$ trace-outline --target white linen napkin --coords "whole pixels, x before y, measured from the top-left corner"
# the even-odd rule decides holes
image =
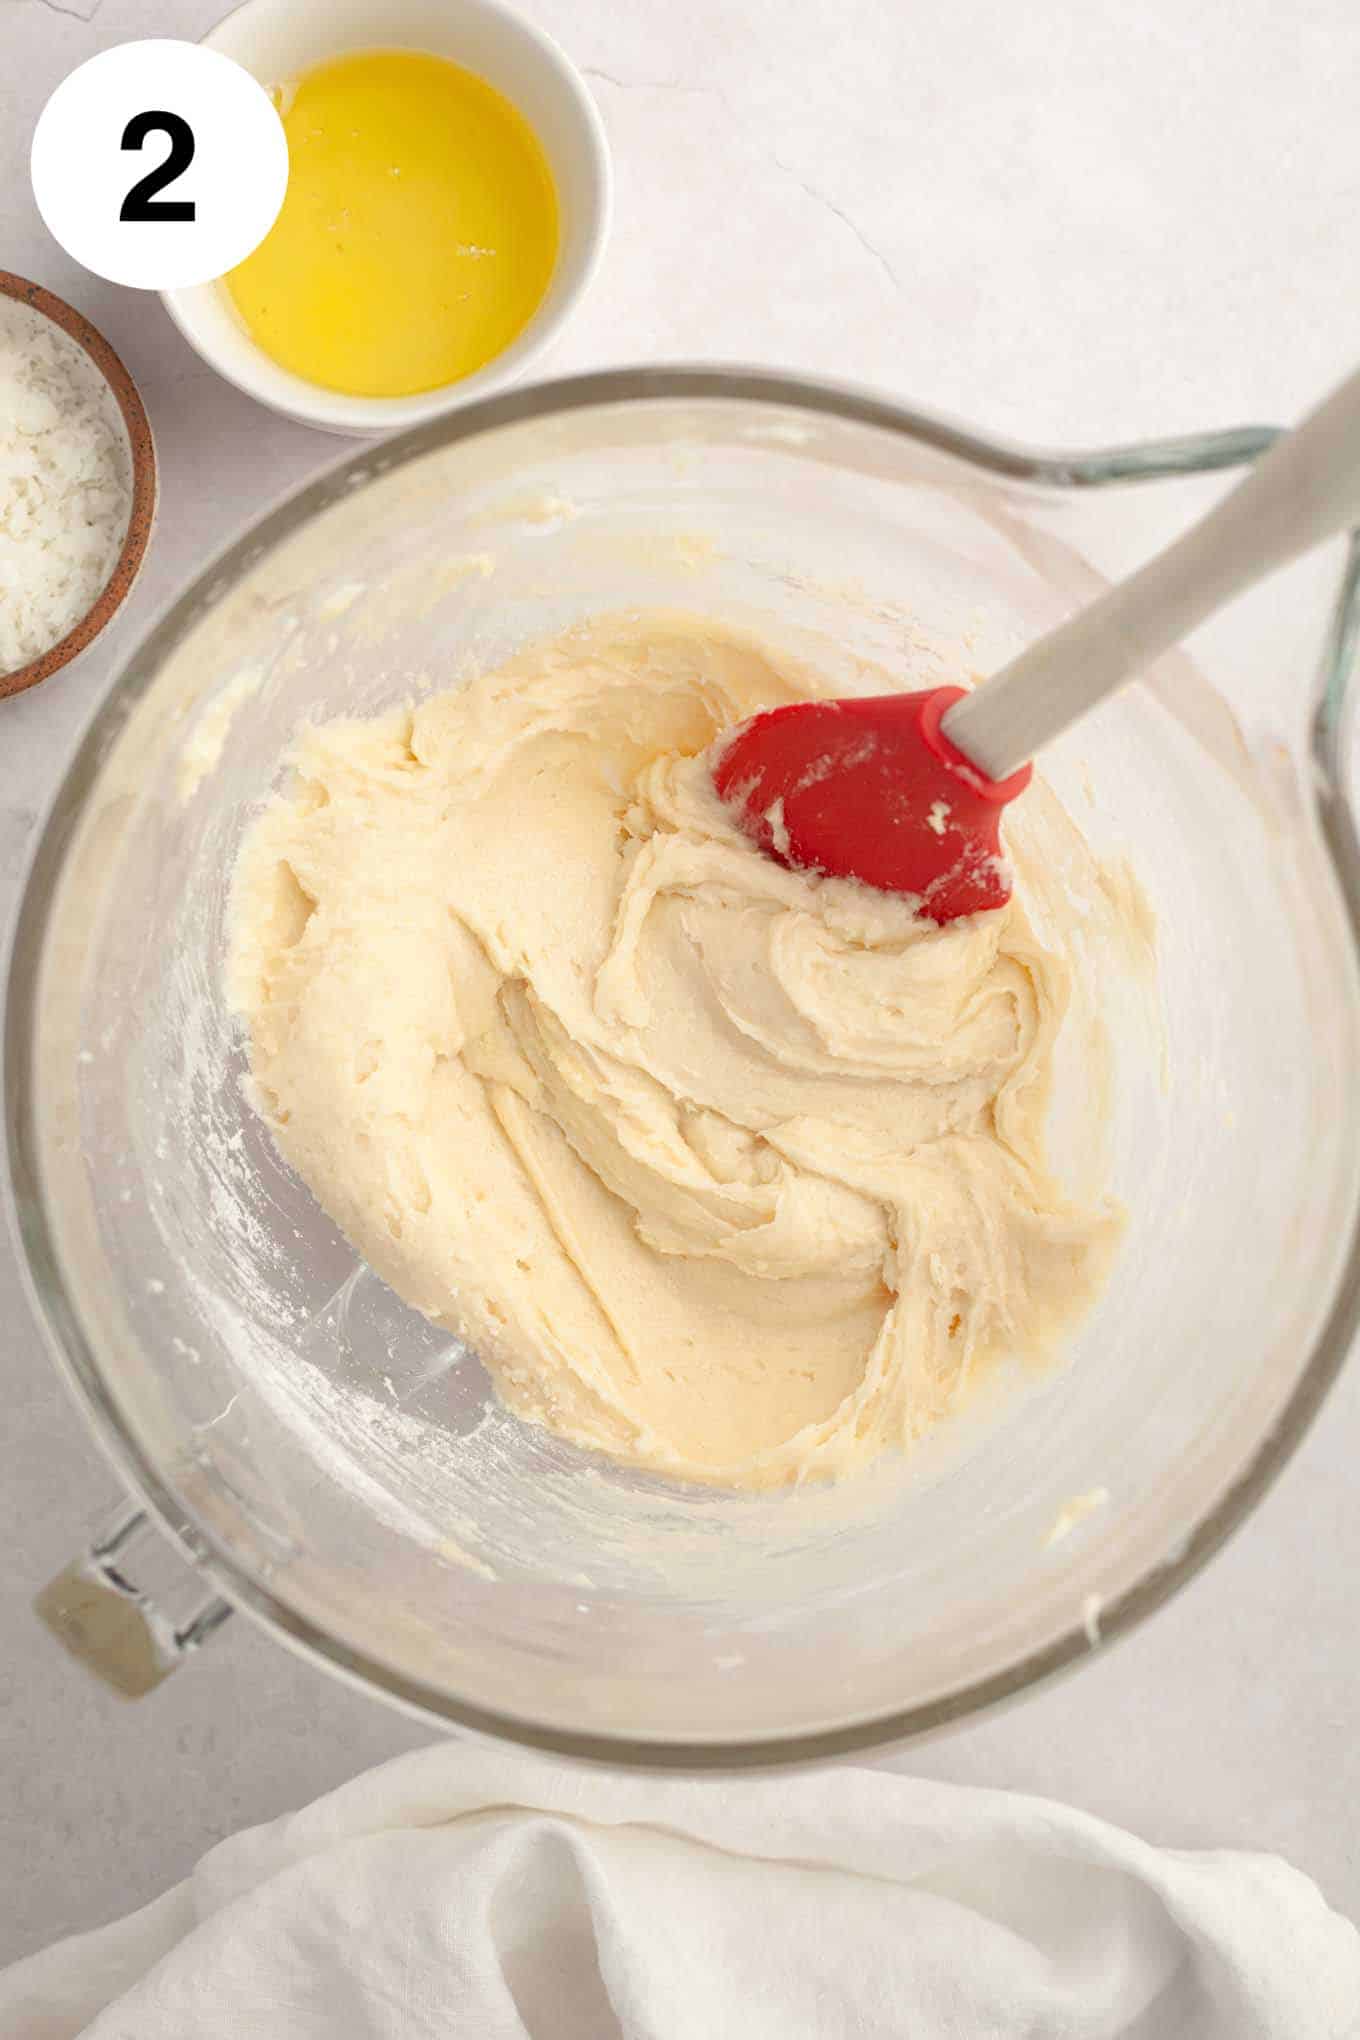
[[[1304,1876],[1270,1855],[1160,1850],[1096,1819],[1042,1800],[847,1768],[750,1780],[662,1780],[556,1767],[544,1761],[453,1741],[390,1763],[289,1817],[243,1832],[212,1850],[182,1886],[124,1922],[59,1944],[0,1975],[0,2035],[15,2040],[452,2040],[1069,2040],[1353,2040],[1360,2032],[1360,1938]]]

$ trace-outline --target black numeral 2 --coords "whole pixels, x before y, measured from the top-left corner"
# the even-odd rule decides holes
[[[188,169],[195,153],[195,140],[189,124],[180,115],[167,111],[145,111],[129,119],[120,141],[122,150],[140,150],[150,135],[162,131],[170,140],[170,150],[162,163],[143,177],[128,191],[119,212],[121,222],[194,221],[196,204],[191,200],[159,200],[156,195]]]

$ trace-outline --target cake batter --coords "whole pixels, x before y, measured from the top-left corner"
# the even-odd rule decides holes
[[[231,992],[248,1026],[256,1099],[284,1153],[367,1260],[411,1305],[475,1340],[512,1410],[614,1458],[693,1480],[753,1489],[844,1473],[927,1432],[995,1357],[1044,1355],[1098,1292],[1122,1226],[1114,1207],[1073,1205],[1047,1171],[1043,1137],[1052,1057],[1068,994],[1067,965],[1032,934],[1023,902],[941,928],[914,918],[907,900],[778,868],[741,835],[712,791],[705,751],[755,710],[829,690],[815,675],[713,626],[665,617],[594,624],[411,710],[308,727],[294,747],[294,783],[270,803],[245,842],[236,879]]]

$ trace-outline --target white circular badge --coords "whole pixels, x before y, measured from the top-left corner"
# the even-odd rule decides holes
[[[84,267],[115,283],[146,289],[174,289],[213,280],[240,262],[265,238],[282,205],[288,179],[288,150],[281,120],[266,91],[241,66],[217,52],[179,40],[151,39],[115,46],[81,64],[56,88],[39,118],[31,149],[31,177],[38,209],[55,240]]]

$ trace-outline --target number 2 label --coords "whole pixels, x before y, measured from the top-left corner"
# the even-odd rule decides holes
[[[175,290],[215,280],[244,260],[267,234],[282,204],[288,177],[288,149],[280,118],[266,90],[241,65],[202,45],[159,38],[113,46],[79,66],[53,92],[36,126],[30,164],[38,209],[55,239],[83,266],[114,282],[144,289]]]
[[[171,144],[165,159],[130,188],[119,211],[119,219],[124,222],[193,221],[197,214],[194,200],[159,200],[156,195],[187,170],[195,154],[195,140],[188,122],[174,111],[142,111],[126,123],[120,146],[125,150],[140,150],[153,133],[165,133]]]

